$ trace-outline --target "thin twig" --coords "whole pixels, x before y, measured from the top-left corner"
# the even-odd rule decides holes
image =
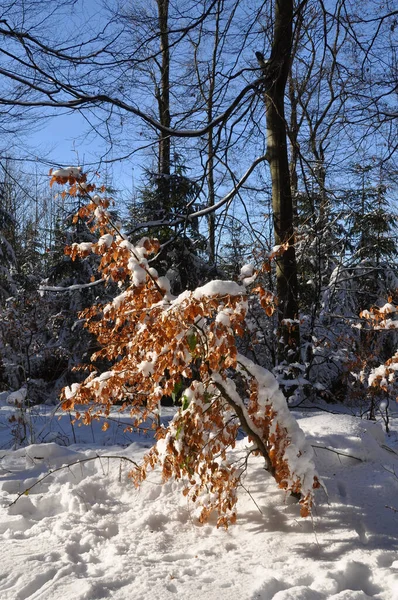
[[[398,479],[398,475],[395,469],[395,467],[393,467],[390,469],[383,465],[383,469],[388,473],[392,475],[396,478]]]
[[[240,485],[245,491],[249,496],[257,508],[259,512],[263,515],[264,514],[248,488],[247,489],[241,481],[240,484]]]
[[[327,450],[340,456],[342,456],[354,459],[361,462],[365,462],[361,458],[339,451],[329,447],[316,445],[310,445],[315,449],[322,449]]]

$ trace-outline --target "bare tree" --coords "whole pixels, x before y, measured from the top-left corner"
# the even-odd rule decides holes
[[[71,44],[67,23],[63,32],[53,28],[58,8],[48,11],[49,3],[9,4],[0,17],[0,76],[1,82],[0,107],[10,121],[26,111],[39,117],[57,110],[80,111],[110,145],[120,136],[125,156],[130,157],[144,145],[157,145],[159,184],[164,185],[170,172],[172,144],[184,143],[203,189],[208,193],[208,206],[195,211],[190,205],[169,224],[184,227],[189,219],[207,216],[210,224],[210,256],[215,256],[214,214],[246,191],[256,172],[267,159],[270,166],[275,244],[286,244],[288,250],[278,258],[276,277],[279,300],[280,358],[296,358],[299,345],[297,272],[294,233],[295,207],[291,193],[307,186],[308,176],[313,178],[324,197],[328,186],[329,166],[339,152],[344,153],[345,163],[361,129],[372,145],[378,136],[389,144],[385,157],[391,159],[394,148],[394,102],[396,86],[396,57],[393,51],[397,12],[386,3],[384,8],[355,0],[337,0],[329,6],[321,0],[260,2],[222,2],[218,0],[170,4],[167,0],[157,0],[155,17],[144,3],[137,4],[135,17],[121,15],[119,7],[110,2],[111,18],[88,21],[76,33]],[[192,93],[192,78],[185,75],[193,70],[208,23],[216,24],[208,73],[199,72],[200,98]],[[261,135],[261,97],[265,103],[267,127],[267,151],[257,152]],[[229,174],[216,191],[214,176],[218,168]],[[70,8],[67,3],[61,7],[64,15]],[[221,17],[229,24],[220,28]],[[253,61],[256,49],[259,64]],[[289,164],[288,133],[291,147]],[[70,27],[77,25],[72,17]]]

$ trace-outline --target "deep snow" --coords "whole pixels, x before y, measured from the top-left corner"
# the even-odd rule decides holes
[[[127,477],[131,465],[126,459],[97,457],[122,456],[137,462],[153,441],[145,435],[127,434],[117,413],[108,432],[101,432],[101,422],[91,427],[72,428],[67,415],[54,414],[45,406],[27,411],[27,431],[37,443],[15,450],[9,449],[19,436],[12,435],[9,419],[17,409],[2,398],[0,402],[1,494],[0,530],[1,534],[0,600],[74,600],[111,598],[115,600],[146,600],[154,598],[186,600],[360,600],[368,599],[398,600],[398,410],[389,437],[385,436],[381,426],[349,415],[315,411],[298,414],[301,426],[316,449],[317,468],[328,491],[317,491],[317,502],[312,519],[301,519],[297,505],[279,489],[264,470],[261,458],[251,458],[249,471],[239,495],[237,524],[227,531],[215,528],[214,523],[198,525],[192,507],[180,493],[183,484],[173,482],[162,485],[155,471],[138,491]],[[70,464],[55,472],[14,502],[17,496],[52,470]],[[237,455],[247,442],[241,439],[236,450]],[[94,459],[80,464],[72,464],[88,458]]]

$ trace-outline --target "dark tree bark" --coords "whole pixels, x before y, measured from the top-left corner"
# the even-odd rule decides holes
[[[267,138],[267,154],[271,172],[273,213],[275,244],[287,244],[287,250],[277,259],[276,272],[279,318],[279,360],[288,359],[290,363],[296,360],[299,346],[298,304],[298,292],[297,268],[294,243],[293,208],[291,189],[284,104],[284,94],[290,67],[293,38],[292,28],[293,16],[293,0],[275,0],[273,39],[270,59],[264,62],[258,52],[257,57],[264,74],[265,84],[264,96],[266,108]]]
[[[170,108],[170,58],[168,25],[169,0],[157,0],[160,41],[160,84],[156,94],[158,103],[159,115],[159,121],[163,127],[169,129],[171,125]],[[158,168],[158,187],[159,195],[162,200],[162,205],[166,212],[170,209],[170,184],[171,162],[171,153],[170,136],[161,130],[159,141]]]

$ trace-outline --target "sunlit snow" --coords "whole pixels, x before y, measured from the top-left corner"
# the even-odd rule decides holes
[[[227,531],[215,528],[215,520],[203,526],[198,523],[192,506],[181,493],[182,483],[161,484],[157,470],[136,490],[127,476],[133,461],[138,462],[153,442],[148,432],[130,434],[124,431],[129,420],[114,412],[107,432],[101,431],[102,422],[95,422],[89,427],[72,425],[68,415],[51,411],[49,407],[19,408],[8,403],[7,393],[0,397],[1,487],[1,505],[2,559],[0,565],[0,600],[99,600],[105,598],[120,600],[176,599],[183,600],[393,600],[398,599],[398,410],[390,434],[386,437],[381,425],[348,415],[314,410],[295,414],[314,449],[316,465],[328,492],[319,489],[313,519],[300,518],[298,505],[277,488],[259,458],[250,458],[248,473],[239,492],[238,522]],[[25,418],[26,447],[12,448],[18,439],[18,424],[9,422],[12,416]],[[237,460],[248,444],[243,435],[234,451]],[[162,409],[165,423],[174,409]]]

